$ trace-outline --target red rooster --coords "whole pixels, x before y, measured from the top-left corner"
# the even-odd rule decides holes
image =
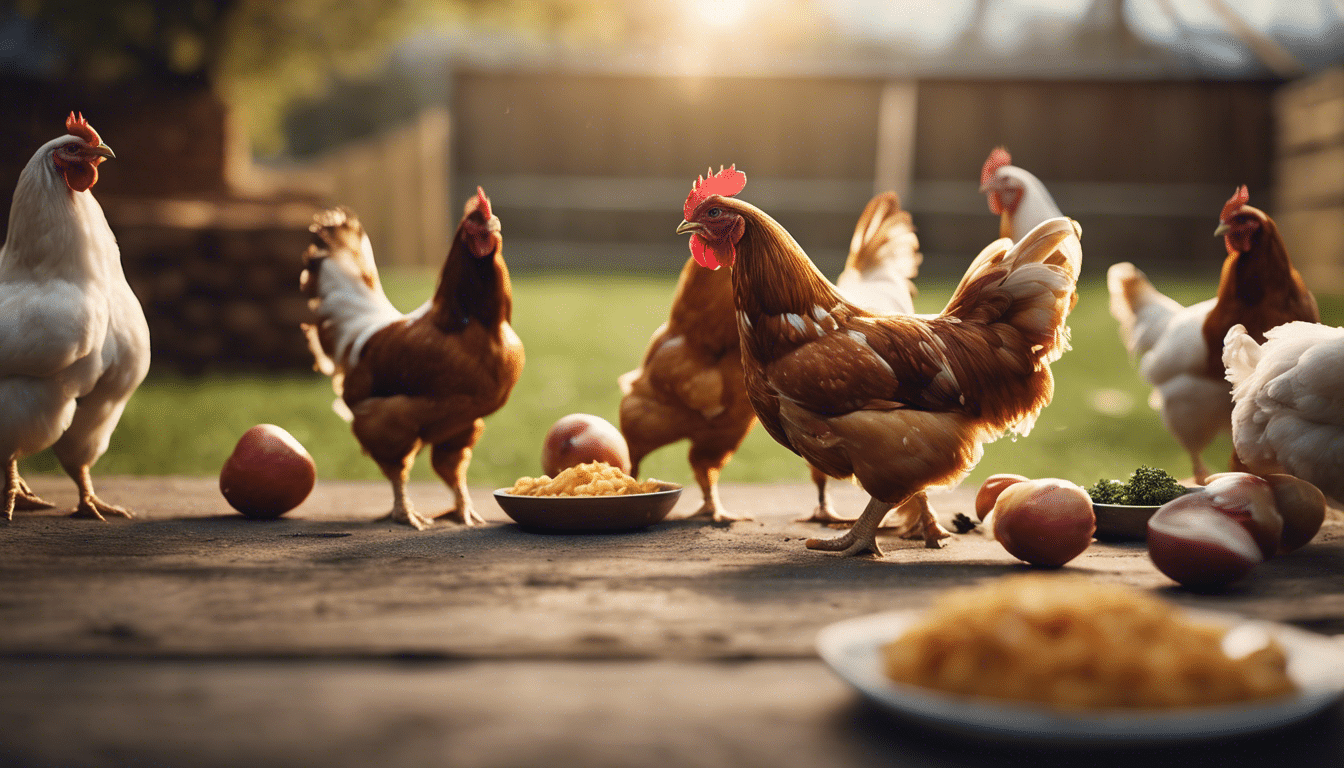
[[[684,438],[690,440],[690,464],[705,501],[691,518],[706,517],[717,523],[745,519],[726,511],[718,494],[718,476],[756,422],[742,375],[731,280],[728,271],[703,270],[690,258],[683,268],[672,303],[669,320],[655,331],[640,367],[621,376],[621,429],[629,444],[635,476],[644,457],[655,449]],[[846,298],[872,312],[913,314],[913,277],[922,259],[909,213],[902,210],[895,192],[885,192],[872,198],[860,216],[851,239],[849,256],[836,284]],[[826,488],[826,476],[814,467],[810,470],[820,499],[816,512],[805,521],[845,523],[853,521],[835,516]]]
[[[33,494],[18,474],[18,458],[50,447],[80,490],[76,516],[103,519],[105,515],[132,517],[128,510],[101,501],[94,493],[89,469],[104,452],[128,400],[146,375],[150,362],[150,334],[141,306],[124,278],[117,242],[91,189],[96,182],[100,163],[115,156],[82,116],[71,113],[65,122],[68,133],[40,147],[20,174],[10,213],[8,237],[0,251],[0,419],[0,456],[7,462],[3,516],[10,520],[13,510],[52,507]]]
[[[417,513],[406,495],[406,483],[415,456],[423,446],[430,446],[432,467],[454,494],[455,505],[441,516],[470,526],[484,521],[473,508],[465,480],[472,449],[483,432],[483,417],[501,408],[520,376],[524,360],[522,343],[510,326],[512,302],[510,279],[503,259],[500,220],[491,213],[490,201],[480,188],[467,203],[432,299],[408,315],[394,308],[381,289],[369,239],[352,212],[340,207],[317,214],[311,228],[315,240],[306,253],[301,285],[320,321],[304,326],[318,369],[332,376],[339,412],[345,411],[357,440],[392,483],[394,501],[388,519],[424,530],[431,522]]]
[[[693,258],[708,269],[730,266],[745,379],[752,407],[771,436],[832,477],[854,477],[872,498],[851,529],[836,539],[807,541],[808,548],[881,555],[875,535],[885,514],[902,505],[930,548],[947,535],[927,507],[926,488],[957,483],[980,459],[983,444],[1011,429],[1025,435],[1054,392],[1049,365],[1068,347],[1065,320],[1074,303],[1082,250],[1073,223],[1064,217],[1044,222],[1014,246],[1001,238],[976,257],[942,314],[932,318],[874,315],[847,302],[816,268],[788,232],[760,209],[732,197],[745,187],[745,175],[731,168],[695,183],[687,199],[678,233],[689,233]]]
[[[1242,185],[1224,205],[1215,235],[1223,237],[1228,254],[1223,263],[1217,297],[1186,307],[1157,291],[1142,272],[1129,262],[1114,263],[1107,272],[1111,314],[1119,321],[1121,337],[1128,351],[1137,359],[1141,375],[1154,387],[1149,402],[1161,410],[1163,422],[1191,457],[1194,481],[1202,484],[1209,473],[1201,454],[1217,434],[1230,429],[1233,409],[1230,383],[1226,379],[1222,353],[1226,334],[1237,323],[1258,343],[1265,342],[1265,331],[1291,321],[1319,322],[1317,303],[1292,264],[1274,221],[1261,210],[1248,205],[1248,189]],[[1229,464],[1233,470],[1246,470],[1234,451]]]

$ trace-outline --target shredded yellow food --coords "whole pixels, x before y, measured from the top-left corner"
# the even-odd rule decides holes
[[[894,680],[958,694],[1035,702],[1062,709],[1193,707],[1281,696],[1296,690],[1286,673],[1286,657],[1276,641],[1239,658],[1229,658],[1222,648],[1223,628],[1191,622],[1174,606],[1154,596],[1130,588],[1067,577],[1024,576],[1001,579],[987,585],[948,591],[919,623],[883,648],[886,674]]]
[[[570,467],[562,471],[554,478],[544,475],[538,478],[524,477],[518,479],[508,492],[514,495],[539,496],[600,496],[650,493],[663,490],[658,480],[650,479],[640,482],[619,469],[603,462],[591,462]]]

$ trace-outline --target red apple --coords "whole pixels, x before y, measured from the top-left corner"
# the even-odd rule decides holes
[[[1090,498],[1084,489],[1066,480],[1051,478],[1021,481],[1009,485],[1001,491],[992,510],[994,536],[1011,555],[1034,565],[1060,567],[1083,552],[1089,546],[1096,527],[1096,520]]]
[[[562,417],[549,430],[544,441],[542,453],[542,467],[544,473],[553,477],[568,467],[596,461],[604,462],[628,474],[631,469],[628,446],[621,432],[609,422],[595,415],[579,413]]]
[[[1213,507],[1201,493],[1197,492],[1176,499],[1158,509],[1149,520],[1147,542],[1150,558],[1161,572],[1186,587],[1205,589],[1223,586],[1244,577],[1265,559],[1261,549],[1248,529],[1232,517]]]
[[[978,519],[983,522],[987,521],[988,514],[993,508],[1000,494],[1009,486],[1030,479],[1024,476],[1016,474],[1005,473],[990,476],[982,484],[978,490],[975,499],[975,512]]]
[[[231,506],[249,518],[270,519],[279,517],[302,503],[314,488],[316,477],[315,463],[309,453],[292,435],[282,428],[271,424],[260,424],[245,432],[220,471],[220,491]]]

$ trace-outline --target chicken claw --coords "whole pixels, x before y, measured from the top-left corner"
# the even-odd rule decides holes
[[[35,494],[21,477],[17,481],[17,488],[14,509],[27,511],[48,509],[55,508],[54,504],[43,499]]]
[[[844,535],[830,539],[809,539],[804,543],[808,549],[839,552],[847,556],[854,556],[870,553],[877,557],[882,557],[883,553],[876,539],[879,524],[886,514],[894,505],[872,497],[863,513],[855,520],[853,526]]]
[[[750,515],[739,515],[726,512],[720,507],[707,500],[704,504],[692,514],[688,515],[686,519],[707,519],[716,524],[730,524],[734,522],[754,520]]]
[[[831,525],[849,526],[856,522],[854,518],[841,517],[834,512],[827,489],[827,476],[814,467],[809,466],[813,481],[817,489],[818,499],[818,505],[809,517],[797,519],[796,522],[816,522]]]
[[[81,499],[75,510],[70,516],[74,518],[85,519],[94,519],[105,522],[108,516],[133,519],[134,515],[130,510],[103,502],[90,492],[88,495],[81,494]]]
[[[711,475],[707,474],[703,475],[697,471],[697,480],[700,484],[704,499],[700,508],[685,519],[707,519],[716,524],[729,524],[733,522],[752,520],[752,516],[733,514],[725,511],[718,492],[717,477],[717,470]]]
[[[388,521],[409,526],[417,530],[425,530],[432,526],[433,521],[419,514],[407,503],[397,503],[389,513],[379,518],[375,522]]]
[[[71,517],[77,518],[94,519],[105,521],[107,516],[122,517],[129,519],[135,517],[130,510],[103,502],[97,497],[93,489],[90,472],[88,466],[81,466],[76,470],[67,470],[75,478],[79,491],[79,502]]]
[[[487,521],[478,513],[474,509],[473,505],[467,504],[450,509],[436,516],[436,519],[445,519],[449,521],[467,526],[482,525]]]
[[[894,519],[890,526],[880,525],[878,530],[909,540],[923,539],[927,548],[940,549],[940,541],[953,535],[938,522],[929,505],[926,493],[917,493],[895,508],[888,516]]]

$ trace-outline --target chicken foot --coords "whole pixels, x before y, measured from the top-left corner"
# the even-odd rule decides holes
[[[870,552],[879,557],[883,554],[876,540],[881,523],[892,508],[904,509],[914,517],[903,529],[918,530],[927,548],[936,549],[941,547],[941,540],[952,535],[939,524],[927,502],[927,494],[922,491],[904,499],[899,505],[872,498],[866,508],[845,535],[832,539],[809,539],[806,543],[807,548],[826,551],[838,551],[851,556]]]
[[[847,526],[854,523],[855,519],[841,517],[835,513],[827,489],[828,476],[815,467],[809,464],[813,482],[817,489],[818,505],[809,517],[798,519],[797,522],[817,522],[827,524],[842,524]]]
[[[416,512],[406,494],[406,487],[411,465],[412,454],[397,465],[378,462],[380,468],[391,483],[394,496],[393,506],[390,512],[378,518],[375,522],[387,521],[411,526],[417,530],[424,530],[432,526],[432,521]]]
[[[879,525],[879,532],[888,533],[907,540],[924,539],[927,548],[940,548],[938,542],[953,535],[939,523],[928,501],[926,491],[914,494],[896,507],[888,516],[892,521],[891,525]]]
[[[12,520],[13,510],[34,510],[52,508],[56,506],[42,499],[33,493],[18,473],[17,464],[17,459],[11,459],[7,466],[5,481],[5,519]]]
[[[106,521],[107,516],[123,517],[129,519],[135,517],[130,510],[103,502],[97,497],[93,490],[90,471],[88,466],[80,466],[76,471],[71,473],[77,483],[79,492],[79,502],[71,517]]]
[[[433,448],[431,455],[432,466],[454,495],[454,506],[435,517],[468,526],[484,524],[485,520],[474,508],[467,487],[466,475],[472,453],[470,445],[462,445],[464,435],[457,438],[436,444]],[[465,437],[473,444],[483,429],[483,422],[478,419],[475,428],[465,433]]]
[[[839,552],[848,556],[854,556],[870,553],[877,557],[882,557],[883,553],[877,542],[876,537],[879,524],[894,504],[871,497],[865,509],[855,521],[852,527],[844,535],[830,539],[809,539],[804,543],[808,549]]]
[[[707,519],[717,524],[722,524],[754,519],[747,515],[732,514],[724,510],[718,491],[718,481],[723,464],[726,463],[726,457],[717,457],[711,460],[698,456],[693,445],[691,453],[690,463],[697,482],[702,492],[703,502],[700,508],[686,519]]]

